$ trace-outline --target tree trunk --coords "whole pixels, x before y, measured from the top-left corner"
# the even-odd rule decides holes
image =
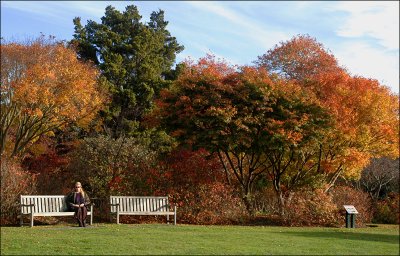
[[[254,206],[253,205],[252,195],[250,193],[246,193],[242,198],[245,205],[246,209],[250,216],[255,216]]]
[[[227,165],[226,165],[222,155],[220,151],[218,149],[217,153],[220,161],[223,166],[226,179],[227,184],[229,185],[233,184],[231,182],[231,179]]]
[[[339,166],[334,174],[329,181],[326,188],[324,192],[327,193],[329,192],[327,191],[329,191],[331,187],[333,187],[336,181],[341,174],[343,170],[342,165],[341,163],[340,166]]]
[[[284,216],[286,212],[285,211],[285,199],[284,195],[282,191],[279,191],[278,194],[279,211],[280,216]]]

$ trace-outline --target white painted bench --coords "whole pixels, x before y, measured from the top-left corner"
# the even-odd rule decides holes
[[[174,225],[176,225],[176,206],[174,206],[174,211],[170,211],[168,196],[160,197],[136,196],[110,196],[111,214],[116,214],[116,221],[119,225],[119,216],[122,215],[166,215],[167,219],[167,223],[169,223],[169,216],[172,215],[174,216]]]
[[[34,223],[34,216],[73,216],[75,212],[68,211],[68,208],[66,200],[67,196],[61,195],[21,195],[20,200],[21,206],[20,225],[23,226],[23,218],[26,214],[30,216],[30,227],[33,227]],[[93,204],[90,204],[90,208],[88,211],[87,215],[90,215],[90,225],[94,224],[93,223]]]

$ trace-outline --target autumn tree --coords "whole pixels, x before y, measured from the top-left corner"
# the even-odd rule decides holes
[[[276,45],[265,54],[261,55],[255,63],[258,66],[266,68],[270,72],[278,75],[284,78],[300,81],[304,81],[322,73],[334,73],[342,70],[333,54],[328,50],[326,50],[322,44],[316,41],[316,39],[308,35],[299,35],[286,42],[282,42],[278,45]]]
[[[326,108],[328,108],[335,120],[336,128],[330,135],[322,146],[326,168],[330,170],[327,176],[328,188],[334,185],[335,181],[339,176],[346,179],[359,179],[363,168],[367,166],[371,158],[377,158],[384,157],[397,158],[399,153],[399,143],[398,139],[399,129],[399,112],[398,97],[392,94],[387,87],[380,85],[378,81],[361,77],[354,77],[344,74],[345,75],[335,74],[337,75],[321,76],[317,82],[321,87],[321,100]]]
[[[81,59],[93,61],[100,68],[102,77],[106,82],[112,95],[112,100],[107,109],[102,112],[105,123],[105,130],[114,137],[119,137],[123,135],[131,135],[138,130],[145,114],[153,108],[153,100],[161,88],[167,86],[164,78],[169,76],[177,54],[183,50],[183,46],[179,45],[177,41],[167,29],[168,22],[164,18],[164,12],[160,10],[152,13],[148,23],[143,23],[137,7],[132,5],[126,7],[122,13],[111,6],[106,7],[105,14],[101,19],[101,24],[91,20],[83,27],[79,17],[74,19],[75,31],[74,38],[70,43],[75,46]]]
[[[270,72],[299,85],[305,90],[314,94],[322,106],[329,112],[334,122],[334,128],[326,135],[320,145],[320,157],[319,164],[323,174],[327,190],[333,186],[339,177],[350,179],[358,179],[363,168],[369,163],[369,159],[373,157],[398,157],[399,111],[398,96],[392,94],[388,88],[382,85],[378,81],[348,74],[346,70],[339,66],[334,56],[313,38],[307,35],[300,35],[286,42],[282,42],[257,59],[256,63]]]
[[[208,56],[195,63],[186,63],[186,67],[172,88],[163,92],[163,100],[159,105],[164,121],[172,135],[195,148],[204,148],[218,155],[225,169],[227,182],[235,182],[241,187],[242,197],[249,213],[253,213],[252,204],[252,195],[254,182],[265,172],[270,171],[275,178],[277,193],[281,193],[281,180],[284,174],[288,174],[288,166],[292,161],[291,156],[313,141],[318,139],[322,131],[327,125],[327,117],[319,106],[295,85],[270,78],[265,70],[248,67],[235,68],[222,61],[216,61],[212,56]]]
[[[1,43],[1,130],[0,137],[2,154],[6,151],[14,156],[22,152],[30,145],[36,141],[40,136],[51,133],[57,129],[61,129],[71,122],[83,127],[87,125],[97,112],[104,101],[104,97],[97,84],[98,73],[92,65],[83,63],[77,59],[74,51],[65,47],[62,42],[58,42],[51,38],[47,39],[43,36],[27,43],[9,42]]]

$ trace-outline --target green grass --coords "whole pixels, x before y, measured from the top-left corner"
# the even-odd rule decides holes
[[[54,255],[58,254],[83,255],[94,255],[171,254],[178,255],[203,254],[207,255],[216,254],[265,254],[276,255],[280,254],[311,255],[399,255],[399,227],[394,225],[382,225],[375,227],[350,229],[340,228],[303,228],[248,226],[205,226],[153,224],[132,225],[124,224],[98,224],[87,228],[79,228],[66,225],[23,227],[1,227],[1,255],[19,254],[38,255]]]

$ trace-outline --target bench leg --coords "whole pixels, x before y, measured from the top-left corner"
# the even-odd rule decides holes
[[[90,221],[90,225],[94,224],[93,223],[93,216],[94,214],[93,209],[93,205],[91,204],[90,206],[91,210]]]
[[[22,228],[23,224],[23,215],[21,212],[20,219],[20,225]]]
[[[169,224],[169,215],[167,213],[167,224]]]
[[[119,224],[119,206],[117,207],[116,216],[117,224]]]
[[[174,225],[176,225],[177,213],[177,209],[175,205],[174,207]]]
[[[34,223],[34,219],[33,214],[32,212],[30,215],[30,227],[33,227]]]

